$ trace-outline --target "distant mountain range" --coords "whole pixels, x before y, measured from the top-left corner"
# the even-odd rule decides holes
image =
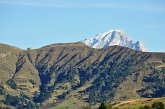
[[[140,51],[146,52],[148,51],[140,41],[135,42],[129,38],[127,34],[122,30],[121,29],[118,29],[114,30],[110,30],[104,33],[100,34],[100,33],[96,35],[96,37],[91,38],[87,39],[86,38],[83,42],[87,45],[94,48],[104,48],[108,46],[112,46],[117,45],[130,48],[135,50]]]

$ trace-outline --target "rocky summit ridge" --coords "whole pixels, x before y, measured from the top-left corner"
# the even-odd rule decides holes
[[[142,42],[138,41],[135,42],[129,38],[129,36],[121,29],[117,29],[115,30],[110,30],[106,32],[101,34],[102,33],[97,34],[96,37],[91,38],[87,39],[86,38],[83,42],[87,45],[93,48],[104,48],[108,46],[112,46],[117,45],[130,48],[135,50],[140,51],[146,52],[148,51],[144,46]]]

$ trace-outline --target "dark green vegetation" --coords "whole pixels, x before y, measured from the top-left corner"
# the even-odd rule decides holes
[[[100,107],[99,105],[99,109],[112,109],[112,105],[104,103],[101,103]]]
[[[147,105],[140,107],[139,109],[165,109],[165,105],[162,102],[155,102],[151,106]],[[114,107],[111,104],[101,103],[101,104],[98,109],[121,109],[117,107]],[[129,107],[127,109],[130,109]],[[134,109],[136,109],[134,108]],[[122,109],[122,108],[121,108]]]
[[[154,102],[152,105],[152,106],[145,105],[144,107],[140,107],[139,109],[165,109],[165,107],[163,103],[161,102]]]
[[[104,102],[117,102],[121,100],[133,99],[143,97],[151,98],[156,97],[161,97],[165,96],[165,53],[148,53],[135,51],[127,48],[118,46],[108,47],[104,49],[94,49],[87,46],[81,43],[72,43],[68,44],[56,44],[43,47],[39,49],[32,49],[22,50],[8,45],[0,44],[0,89],[0,99],[4,106],[10,106],[20,108],[37,108],[42,105],[42,106],[53,102],[56,106],[56,103],[65,101],[67,99],[75,99],[83,104],[86,103],[90,105],[99,103]]]

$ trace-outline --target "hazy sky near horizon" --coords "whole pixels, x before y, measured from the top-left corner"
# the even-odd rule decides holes
[[[25,49],[29,47],[34,48],[38,48],[46,45],[55,43],[74,42],[83,40],[90,37],[95,37],[96,34],[101,33],[107,31],[111,29],[122,29],[135,41],[139,40],[143,42],[145,47],[152,51],[161,52],[165,52],[165,0],[116,0],[0,0],[0,43],[4,43],[16,46]]]

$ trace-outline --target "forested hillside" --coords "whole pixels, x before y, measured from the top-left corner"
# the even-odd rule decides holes
[[[75,100],[81,102],[81,106],[86,105],[99,104],[103,102],[107,102],[112,103],[124,100],[141,98],[142,97],[146,98],[165,97],[165,53],[159,53],[141,52],[133,50],[128,48],[117,46],[113,46],[101,49],[97,49],[91,48],[87,46],[80,42],[76,43],[56,44],[46,46],[38,49],[32,49],[22,50],[8,45],[0,44],[0,61],[1,59],[0,68],[0,83],[0,93],[1,107],[14,107],[22,109],[23,108],[33,109],[46,106],[47,104],[56,105],[60,102],[64,102],[68,99]]]

